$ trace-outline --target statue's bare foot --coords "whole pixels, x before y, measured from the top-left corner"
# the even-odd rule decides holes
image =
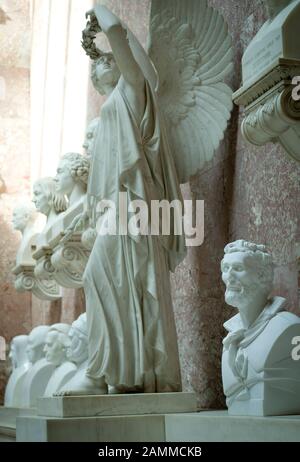
[[[56,392],[53,396],[73,396],[94,395],[102,395],[108,393],[108,389],[106,383],[101,379],[93,379],[84,375],[83,379],[82,377],[78,380],[73,380],[64,386],[60,391]]]

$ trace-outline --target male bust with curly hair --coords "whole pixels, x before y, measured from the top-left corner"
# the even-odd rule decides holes
[[[78,153],[66,153],[61,159],[57,169],[57,173],[55,177],[56,191],[67,196],[69,203],[69,207],[75,203],[86,194],[90,163],[88,158]]]
[[[273,260],[271,254],[264,245],[259,245],[243,240],[239,240],[229,244],[225,248],[225,254],[221,264],[222,278],[226,286],[225,299],[227,303],[237,309],[238,313],[223,325],[229,333],[223,342],[222,370],[223,386],[229,413],[233,415],[255,415],[262,416],[300,413],[300,367],[292,358],[293,338],[300,334],[300,319],[295,315],[287,311],[287,302],[284,298],[270,295],[273,288]]]

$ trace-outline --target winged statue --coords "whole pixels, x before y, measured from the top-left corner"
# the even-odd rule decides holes
[[[152,0],[147,52],[155,68],[156,73],[147,71],[151,81],[157,83],[155,90],[164,114],[175,163],[180,183],[185,183],[212,158],[224,135],[232,108],[232,89],[223,81],[233,70],[233,58],[232,41],[227,24],[220,12],[209,6],[206,0]],[[98,22],[93,26],[88,38],[85,33],[83,43],[87,52],[93,60],[99,58],[101,51],[97,49],[94,39],[99,29]],[[137,41],[129,30],[134,47],[138,48]]]
[[[232,106],[230,89],[223,81],[230,71],[232,58],[231,41],[226,24],[220,13],[208,6],[205,0],[152,0],[149,44],[146,51],[125,24],[103,5],[97,5],[87,13],[88,24],[82,35],[82,46],[92,60],[91,78],[95,88],[108,97],[102,106],[93,148],[87,192],[91,209],[97,201],[106,200],[117,204],[120,192],[124,193],[129,202],[138,200],[151,206],[153,200],[172,202],[176,200],[182,202],[179,184],[185,182],[211,159],[224,134]],[[172,304],[169,274],[186,255],[185,238],[172,230],[166,235],[105,234],[99,231],[111,211],[107,210],[97,223],[97,235],[83,276],[89,337],[89,364],[84,379],[77,384],[72,383],[72,390],[64,390],[63,394],[96,394],[138,392],[177,392],[181,390],[181,383],[176,333]],[[104,32],[113,52],[103,52],[94,44],[97,32]],[[116,216],[122,215],[119,208]]]

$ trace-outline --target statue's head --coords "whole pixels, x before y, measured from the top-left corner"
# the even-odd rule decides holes
[[[97,129],[100,119],[98,116],[97,118],[93,119],[88,125],[85,136],[83,147],[86,151],[87,157],[91,157],[93,153],[93,148]]]
[[[47,334],[44,349],[46,359],[57,367],[63,363],[67,361],[67,350],[70,344],[70,340],[68,334],[70,329],[70,325],[62,323],[58,323],[51,326]]]
[[[28,336],[26,335],[20,335],[15,337],[14,337],[11,342],[10,348],[9,357],[12,363],[12,365],[14,369],[23,365],[28,361],[27,353],[26,352],[28,340]]]
[[[56,191],[61,194],[66,194],[69,198],[76,184],[79,183],[85,191],[87,187],[89,173],[90,163],[87,157],[77,153],[66,153],[61,159],[58,166],[57,171],[55,178]]]
[[[66,199],[64,195],[56,192],[55,182],[52,177],[48,177],[37,180],[34,184],[33,187],[33,201],[37,210],[42,213],[48,217],[52,209],[57,213],[61,213],[67,209],[67,203]]]
[[[243,240],[239,240],[227,245],[224,250],[225,254],[221,263],[222,279],[226,286],[225,299],[226,303],[241,310],[243,306],[247,306],[252,301],[259,300],[263,300],[267,301],[269,295],[272,289],[273,279],[273,262],[272,255],[269,253],[264,245],[259,245]]]
[[[26,204],[18,206],[13,210],[12,223],[14,229],[23,232],[28,224],[30,223],[34,223],[37,218],[37,211],[35,207],[31,204],[29,203],[30,204]]]
[[[92,82],[95,88],[101,95],[105,94],[105,87],[109,86],[114,88],[117,84],[121,75],[120,71],[115,60],[113,54],[109,52],[102,54],[98,59],[94,60],[92,64],[91,77]]]
[[[45,356],[44,349],[46,337],[50,328],[49,326],[38,326],[33,329],[28,336],[27,353],[29,361],[33,364]]]
[[[69,360],[77,364],[82,364],[87,359],[88,355],[88,340],[87,327],[86,312],[78,317],[78,319],[73,322],[71,328],[69,332],[70,344],[67,350],[67,356]]]
[[[270,19],[274,19],[284,8],[294,1],[295,0],[265,0],[266,10],[267,8],[267,13]]]

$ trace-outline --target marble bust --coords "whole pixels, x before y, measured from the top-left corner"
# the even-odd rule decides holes
[[[54,179],[55,182],[56,192],[67,197],[68,201],[68,209],[57,222],[53,228],[52,232],[53,236],[57,235],[60,232],[64,233],[78,216],[84,211],[85,206],[88,178],[89,174],[90,162],[87,157],[77,153],[66,153],[61,159],[58,166],[56,175]]]
[[[88,124],[83,145],[84,150],[85,149],[87,157],[91,158],[93,153],[93,148],[97,131],[98,126],[100,121],[100,117],[96,117]]]
[[[46,337],[45,345],[44,349],[46,358],[48,362],[54,365],[55,369],[47,385],[44,395],[46,397],[51,397],[63,387],[72,377],[75,373],[77,369],[76,365],[72,362],[68,360],[67,352],[70,345],[70,339],[68,335],[71,327],[70,325],[62,323],[58,323],[51,326]]]
[[[77,366],[77,371],[70,381],[61,389],[62,395],[67,390],[74,387],[78,381],[81,381],[84,376],[87,365],[88,355],[88,337],[87,326],[86,313],[82,313],[72,324],[68,334],[70,341],[70,343],[67,349],[67,357],[70,361],[74,362]],[[60,395],[59,391],[57,394]]]
[[[50,328],[49,326],[38,326],[33,329],[28,336],[27,354],[30,361],[31,365],[26,375],[22,389],[22,394],[21,407],[35,407],[37,403],[37,399],[43,396],[47,385],[55,369],[54,365],[46,360],[44,350],[46,337]]]
[[[33,201],[37,210],[43,214],[47,217],[47,222],[45,227],[42,232],[45,233],[55,221],[58,217],[58,215],[66,210],[67,206],[67,202],[65,196],[56,191],[56,188],[54,180],[52,177],[46,177],[36,181],[33,186]]]
[[[69,201],[69,207],[73,206],[77,202],[86,194],[89,171],[89,161],[87,157],[77,153],[66,153],[61,159],[58,166],[56,175],[54,179],[55,183],[56,191],[62,195],[66,195]]]
[[[40,359],[44,358],[44,351],[45,339],[47,334],[49,330],[49,326],[40,325],[42,326],[35,327],[28,336],[27,354],[30,362],[33,364],[37,363]]]
[[[37,212],[35,208],[32,204],[25,204],[18,206],[13,210],[12,223],[14,229],[19,231],[23,234],[29,225],[31,229],[34,225],[37,217]]]
[[[223,325],[229,333],[223,342],[222,371],[223,386],[229,415],[245,415],[268,416],[273,415],[296,414],[300,412],[300,371],[299,367],[292,357],[292,341],[294,337],[300,335],[300,318],[287,311],[287,301],[281,297],[269,297],[273,287],[273,263],[272,256],[263,245],[258,245],[243,240],[239,240],[225,246],[225,254],[221,264],[222,278],[226,286],[225,299],[226,303],[238,309],[238,313]]]
[[[28,335],[20,335],[13,338],[11,344],[10,350],[9,357],[12,363],[13,371],[8,381],[5,392],[4,403],[5,407],[20,407],[21,403],[22,394],[21,393],[22,386],[27,372],[30,366],[29,360],[26,351],[28,339]]]
[[[32,257],[32,252],[31,245],[33,242],[35,235],[40,231],[43,224],[37,211],[32,204],[25,204],[16,207],[13,212],[12,223],[14,229],[22,233],[22,240],[17,252],[16,259],[16,264],[30,265],[33,262]]]

